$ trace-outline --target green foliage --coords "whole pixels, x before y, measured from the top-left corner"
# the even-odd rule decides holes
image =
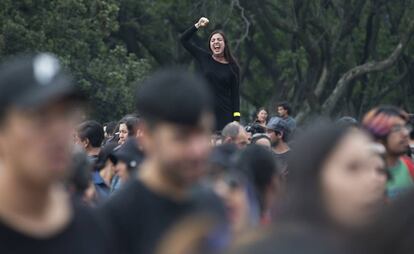
[[[135,83],[145,77],[151,69],[178,64],[194,67],[194,60],[179,43],[179,34],[203,16],[209,17],[210,23],[208,27],[198,32],[193,41],[201,47],[207,47],[208,34],[219,27],[228,35],[230,45],[242,68],[242,112],[246,116],[259,106],[272,107],[279,100],[291,101],[296,112],[303,112],[308,104],[316,114],[331,95],[342,75],[354,67],[367,62],[383,60],[392,52],[406,31],[414,10],[414,0],[377,1],[343,0],[328,1],[322,0],[297,1],[267,0],[260,1],[240,0],[156,0],[23,0],[19,1],[1,0],[0,5],[0,57],[28,51],[49,51],[57,54],[77,78],[79,86],[88,94],[93,109],[92,116],[101,121],[114,120],[133,110],[132,101]],[[414,44],[411,40],[403,54],[393,66],[385,71],[367,74],[352,81],[336,104],[334,114],[347,114],[359,116],[376,104],[389,103],[400,105],[410,109],[414,107],[414,102],[408,99],[414,92],[411,84],[414,80],[413,63]],[[318,85],[323,87],[321,94],[314,94]]]
[[[112,39],[111,35],[119,30],[118,16],[119,6],[118,1],[108,0],[80,0],[28,1],[1,1],[0,6],[1,13],[0,20],[0,57],[24,52],[41,51],[47,51],[56,54],[74,75],[81,89],[87,94],[91,107],[91,117],[101,121],[116,120],[125,114],[133,111],[133,103],[132,96],[135,90],[134,82],[143,78],[149,70],[149,66],[146,61],[127,52],[124,43]]]

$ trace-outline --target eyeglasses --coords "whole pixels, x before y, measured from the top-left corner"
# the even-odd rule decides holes
[[[413,129],[414,128],[410,125],[408,124],[406,125],[395,125],[391,128],[391,132],[394,133],[400,132],[404,130],[409,131],[407,132],[411,132]]]

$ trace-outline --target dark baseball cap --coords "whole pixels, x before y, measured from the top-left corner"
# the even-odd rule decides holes
[[[266,127],[269,131],[270,130],[281,132],[288,132],[289,130],[288,123],[287,125],[286,121],[279,117],[274,117],[270,119]]]
[[[125,143],[117,148],[109,155],[109,159],[115,164],[116,164],[120,161],[125,163],[130,170],[137,168],[143,161],[144,159],[144,154],[139,149],[137,141],[135,138],[131,137],[127,139]]]
[[[22,55],[11,58],[3,63],[0,67],[0,106],[3,110],[11,106],[15,106],[21,108],[34,108],[44,106],[51,102],[61,99],[71,99],[83,101],[83,97],[75,88],[72,78],[68,73],[64,72],[57,57],[49,53],[39,53],[30,55]]]

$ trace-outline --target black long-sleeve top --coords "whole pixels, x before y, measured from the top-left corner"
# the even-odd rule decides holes
[[[224,64],[214,60],[211,53],[197,46],[190,42],[191,38],[197,31],[197,27],[193,26],[188,29],[182,34],[181,39],[182,44],[197,61],[201,69],[202,73],[208,82],[214,97],[214,102],[216,122],[216,130],[222,130],[225,125],[235,120],[240,120],[240,113],[239,74],[239,67],[234,63]]]

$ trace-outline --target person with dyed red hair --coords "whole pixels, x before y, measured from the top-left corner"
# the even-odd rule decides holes
[[[412,128],[408,123],[409,117],[407,113],[403,110],[393,106],[381,106],[371,110],[364,116],[363,123],[363,127],[371,133],[377,142],[381,143],[386,149],[386,161],[389,173],[389,179],[387,183],[387,196],[392,199],[414,187],[414,164],[409,157],[405,156],[406,153],[409,148],[409,134]]]

